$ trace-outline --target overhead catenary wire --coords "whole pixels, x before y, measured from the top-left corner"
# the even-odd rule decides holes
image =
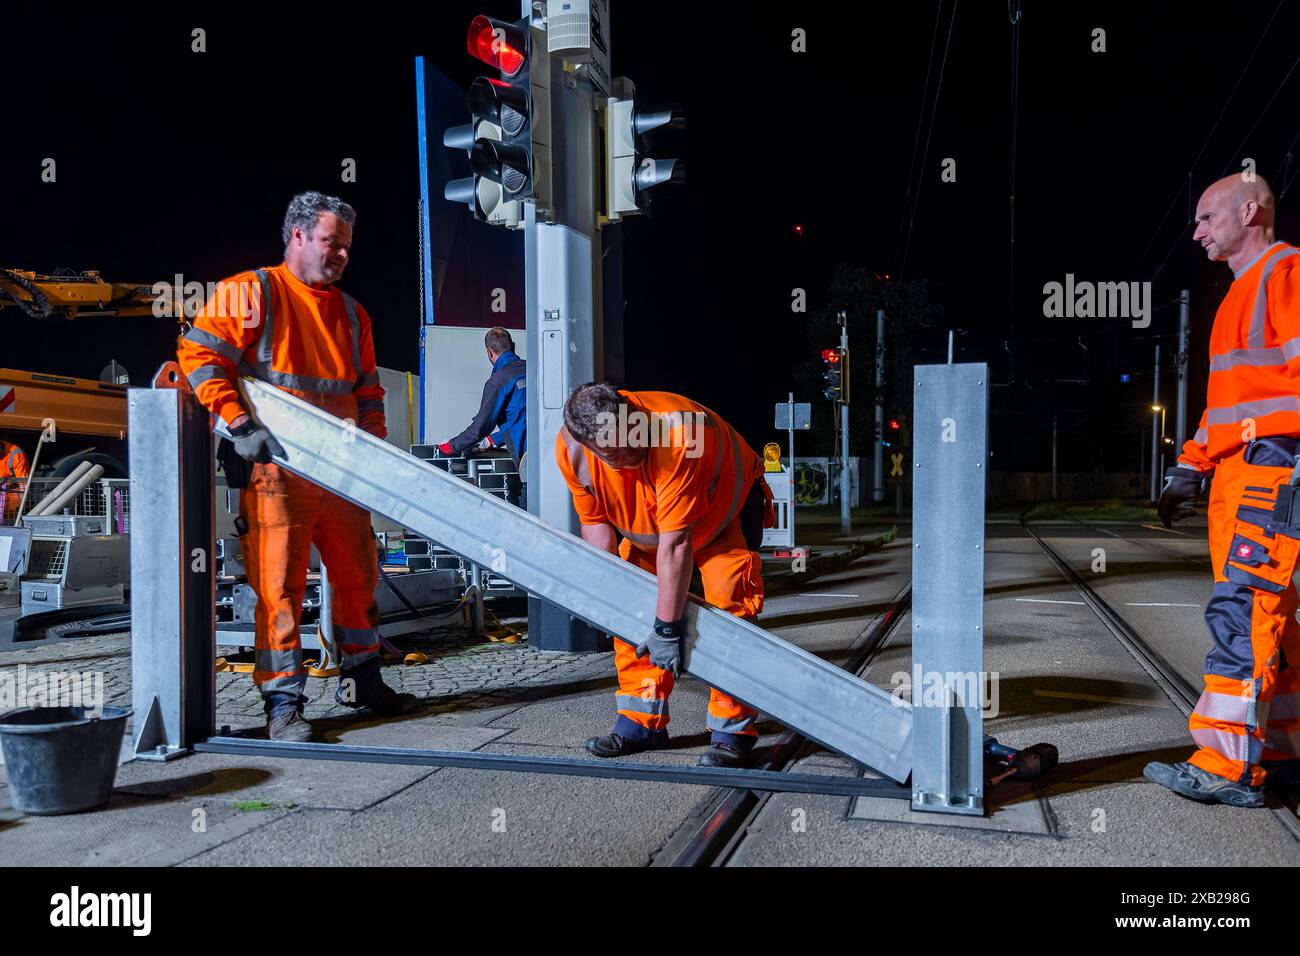
[[[909,214],[907,230],[903,248],[899,272],[901,277],[905,269],[915,217],[923,185],[926,178],[925,171],[946,69],[946,64],[951,46],[953,30],[960,0],[954,0],[943,56],[937,82],[922,158],[915,196]]]
[[[1022,15],[1020,0],[1008,0],[1008,15],[1011,26],[1011,115],[1009,171],[1009,252],[1008,275],[1008,318],[1014,328],[1015,274],[1015,206],[1018,108],[1020,23]]]
[[[1245,65],[1239,73],[1237,80],[1228,96],[1196,155],[1182,179],[1189,184],[1201,158],[1204,154],[1252,64],[1271,26],[1283,4],[1284,0],[1278,0],[1278,4],[1263,29]],[[1147,242],[1130,276],[1130,281],[1136,276],[1186,186],[1180,184]]]
[[[920,134],[924,121],[929,92],[935,48],[942,11],[942,0],[936,1],[936,12],[929,52],[922,95],[918,108],[916,126],[906,186],[905,199],[899,232],[901,257],[902,241],[908,228],[909,218],[911,213],[913,180],[915,175],[917,153],[920,145]],[[901,270],[901,258],[898,265]]]

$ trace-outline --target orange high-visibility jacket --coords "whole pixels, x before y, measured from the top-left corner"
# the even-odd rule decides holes
[[[179,341],[178,360],[199,400],[227,424],[246,412],[234,383],[238,376],[251,375],[292,393],[342,419],[351,419],[369,433],[385,438],[384,394],[377,371],[370,317],[355,299],[333,286],[320,290],[300,282],[284,264],[241,273],[223,281],[196,319],[192,330]]]
[[[582,524],[608,523],[641,550],[653,551],[657,546],[659,533],[691,528],[694,549],[702,549],[735,519],[755,480],[763,474],[762,460],[727,423],[707,407],[670,392],[620,390],[629,403],[627,435],[635,442],[636,413],[645,421],[658,415],[657,434],[647,431],[648,459],[638,469],[618,470],[607,465],[563,428],[556,440],[556,461],[572,492],[575,509]]]
[[[1207,404],[1195,436],[1185,443],[1179,462],[1203,471],[1213,469],[1218,462],[1252,439],[1273,436],[1300,437],[1300,249],[1278,241],[1237,274],[1216,314],[1210,340],[1210,368]]]

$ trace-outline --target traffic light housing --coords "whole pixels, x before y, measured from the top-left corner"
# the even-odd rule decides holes
[[[444,190],[445,199],[468,204],[476,219],[513,228],[523,228],[522,202],[535,202],[540,219],[552,220],[550,63],[544,36],[525,19],[510,23],[479,15],[471,21],[466,42],[469,53],[500,72],[500,79],[480,76],[471,83],[468,94],[471,123],[446,130],[444,146],[468,151],[472,176],[448,182]]]
[[[843,385],[843,367],[841,350],[837,348],[828,348],[821,351],[821,358],[824,366],[823,375],[826,385],[823,393],[825,398],[834,401],[842,401]]]
[[[617,222],[624,216],[647,212],[651,202],[646,190],[663,183],[680,183],[684,181],[685,167],[681,159],[658,159],[645,155],[650,147],[648,134],[657,129],[683,129],[686,123],[682,111],[669,109],[649,110],[637,106],[634,97],[634,86],[628,78],[620,77],[615,82],[615,94],[606,101],[604,126],[605,142],[604,172],[605,194],[604,219],[609,222]]]

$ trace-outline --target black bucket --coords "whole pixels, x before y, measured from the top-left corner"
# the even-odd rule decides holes
[[[15,808],[27,814],[52,815],[88,810],[107,803],[112,793],[129,709],[104,707],[101,712],[82,707],[42,707],[10,711],[0,716],[0,746],[3,750],[11,801]]]

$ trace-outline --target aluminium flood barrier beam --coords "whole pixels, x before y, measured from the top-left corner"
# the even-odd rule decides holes
[[[276,463],[443,546],[620,639],[636,641],[652,629],[657,588],[654,576],[557,528],[275,387],[247,377],[241,383],[250,411],[274,434],[286,452]],[[905,781],[911,769],[912,712],[909,704],[748,622],[691,598],[686,609],[685,670],[819,743],[895,781]]]

